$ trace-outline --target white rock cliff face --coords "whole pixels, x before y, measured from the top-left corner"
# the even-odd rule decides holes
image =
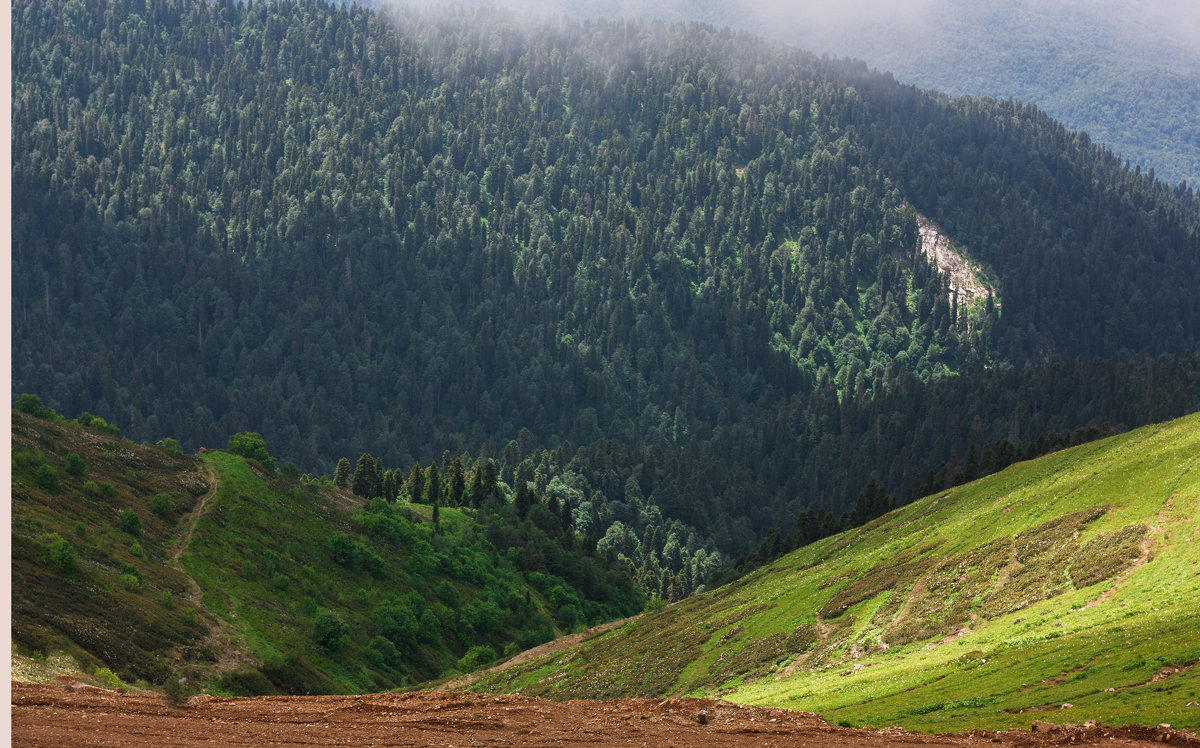
[[[988,288],[983,282],[979,274],[979,268],[966,257],[950,247],[949,238],[941,231],[939,227],[923,215],[918,214],[916,218],[919,232],[921,250],[934,264],[938,271],[949,275],[951,293],[957,295],[959,308],[965,310],[977,302],[981,302],[987,297]]]

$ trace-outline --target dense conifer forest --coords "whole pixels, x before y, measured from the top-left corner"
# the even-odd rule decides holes
[[[320,1],[231,3],[188,0],[17,2],[13,10],[13,386],[63,413],[98,412],[137,439],[176,437],[188,451],[253,430],[302,471],[334,475],[337,460],[368,454],[392,474],[460,466],[477,475],[493,460],[505,498],[570,506],[574,528],[632,560],[647,591],[690,591],[720,561],[756,549],[769,527],[788,527],[803,508],[841,516],[872,477],[898,500],[1003,438],[1013,445],[1102,423],[1120,429],[1200,409],[1196,350],[1200,328],[1200,198],[1125,167],[1116,156],[1026,105],[933,96],[866,69],[705,25],[568,21],[528,27],[497,11],[384,15]],[[919,248],[917,215],[934,220],[981,268],[987,297],[967,304]]]
[[[950,94],[1017,100],[1035,105],[1072,129],[1085,131],[1123,157],[1171,184],[1200,185],[1200,14],[1192,3],[1179,0],[1157,0],[1136,4],[1113,0],[1012,0],[1003,4],[977,0],[900,0],[883,4],[861,0],[837,3],[754,0],[678,0],[664,4],[628,0],[524,1],[520,0],[460,0],[465,4],[518,6],[528,11],[611,18],[628,14],[741,28],[821,54],[859,59],[908,83]]]

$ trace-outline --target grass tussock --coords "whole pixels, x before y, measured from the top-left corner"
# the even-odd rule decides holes
[[[1134,523],[1113,531],[1103,532],[1084,545],[1071,561],[1067,571],[1073,584],[1078,590],[1116,576],[1134,564],[1141,555],[1142,542],[1150,528],[1140,523]]]
[[[1071,559],[1077,554],[1079,534],[1087,524],[1104,515],[1104,508],[1097,507],[1065,515],[1018,534],[1013,540],[1013,554],[1014,560],[1008,580],[984,598],[981,610],[986,617],[993,618],[1024,609],[1036,603],[1056,596],[1067,590],[1070,584],[1066,571]]]
[[[749,641],[736,650],[730,649],[720,656],[709,668],[710,681],[716,683],[738,678],[745,680],[766,675],[786,661],[810,650],[819,640],[818,630],[814,624],[803,624],[788,632],[778,632],[763,638]]]
[[[952,557],[938,564],[915,586],[902,616],[889,627],[883,638],[890,645],[904,644],[947,635],[968,624],[981,596],[990,590],[993,580],[1009,556],[1011,543],[1002,537],[969,552]]]
[[[874,597],[882,592],[906,585],[918,577],[932,563],[929,559],[915,558],[917,550],[911,549],[898,554],[895,558],[884,561],[837,591],[827,603],[821,607],[819,612],[822,618],[830,619],[839,617],[854,605]]]

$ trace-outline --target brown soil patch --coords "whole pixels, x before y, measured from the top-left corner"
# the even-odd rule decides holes
[[[1098,725],[1053,728],[1049,731],[1015,730],[994,733],[978,730],[966,735],[919,735],[896,730],[863,730],[834,727],[813,714],[773,708],[737,706],[728,702],[691,699],[552,702],[513,695],[456,694],[425,692],[352,696],[227,698],[195,697],[185,707],[171,708],[160,696],[120,693],[87,687],[62,687],[13,683],[12,742],[24,746],[185,746],[218,744],[232,746],[444,745],[601,746],[900,746],[913,745],[970,746],[996,745],[1024,746],[1125,744],[1153,745],[1166,735],[1172,744],[1200,745],[1200,740],[1184,733],[1147,727],[1109,728]]]

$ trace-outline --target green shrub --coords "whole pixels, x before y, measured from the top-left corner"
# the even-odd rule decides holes
[[[144,551],[141,545],[136,541],[130,542],[130,550],[132,554],[136,557],[140,558],[144,558]]]
[[[484,644],[480,644],[471,647],[463,657],[457,661],[457,666],[460,671],[467,672],[472,671],[482,665],[490,663],[497,659],[497,655],[495,651],[491,646]]]
[[[218,687],[233,696],[243,697],[264,695],[278,693],[278,689],[274,686],[264,673],[257,669],[245,667],[223,674],[218,681]]]
[[[124,509],[119,516],[119,525],[120,529],[132,535],[140,535],[141,529],[140,517],[131,509]]]
[[[74,527],[75,534],[80,537],[83,538],[87,536],[87,529],[85,524],[81,521],[77,521]]]
[[[364,650],[364,654],[367,660],[373,665],[380,668],[395,668],[401,663],[401,656],[399,651],[393,643],[385,637],[376,635],[368,644]]]
[[[169,519],[173,513],[174,507],[171,496],[167,493],[158,493],[151,499],[151,507],[154,512],[164,519]]]
[[[1139,523],[1125,526],[1117,530],[1100,533],[1077,552],[1068,568],[1068,573],[1075,588],[1080,589],[1116,576],[1134,564],[1141,555],[1141,543],[1149,528],[1145,525]]]
[[[164,694],[169,705],[173,707],[181,707],[186,703],[189,697],[187,687],[187,678],[176,674],[171,674],[166,680],[163,685]]]
[[[350,569],[360,568],[366,571],[373,576],[382,577],[385,571],[383,559],[363,542],[343,532],[337,532],[330,536],[327,542],[327,548],[331,556],[336,563]]]
[[[168,610],[174,609],[175,605],[172,593],[168,590],[164,590],[160,596],[160,601],[164,608]]]
[[[125,573],[120,575],[120,580],[124,589],[131,592],[136,592],[140,590],[142,586],[142,581],[139,577],[132,574]]]
[[[49,464],[42,464],[36,471],[35,479],[39,486],[47,490],[53,490],[57,487],[59,479],[58,471]]]
[[[229,437],[227,448],[229,452],[260,461],[268,470],[275,470],[275,459],[269,456],[265,442],[262,436],[255,432],[240,432]]]
[[[116,486],[110,482],[102,482],[99,487],[100,491],[106,498],[110,499],[115,498],[117,491]]]
[[[327,610],[323,610],[317,615],[313,625],[313,640],[324,649],[330,652],[340,651],[347,641],[350,631],[349,627],[342,619],[332,612]]]
[[[555,613],[555,617],[561,628],[567,630],[572,630],[579,622],[579,613],[577,608],[572,605],[561,605]]]
[[[117,426],[108,423],[102,418],[85,412],[80,414],[75,420],[76,423],[92,430],[118,437],[122,434],[120,430]]]
[[[168,437],[159,441],[157,445],[173,453],[180,454],[181,452],[178,441],[173,438]]]
[[[95,497],[100,495],[102,491],[101,487],[95,482],[91,480],[86,480],[83,484],[82,488],[84,493],[92,497]]]
[[[76,557],[73,547],[57,533],[51,532],[38,536],[38,542],[45,550],[46,565],[53,571],[66,575],[73,573],[76,568]]]
[[[82,477],[86,468],[86,464],[82,457],[73,452],[67,455],[66,460],[66,466],[67,472],[76,477]]]
[[[36,468],[45,462],[45,457],[38,450],[23,449],[13,452],[12,459],[12,463],[14,467]]]
[[[92,676],[103,685],[115,690],[125,690],[125,685],[121,678],[108,668],[94,666],[88,670]]]
[[[33,394],[24,393],[17,396],[16,409],[24,413],[43,419],[54,419],[57,415],[57,413],[44,405],[38,396]]]

